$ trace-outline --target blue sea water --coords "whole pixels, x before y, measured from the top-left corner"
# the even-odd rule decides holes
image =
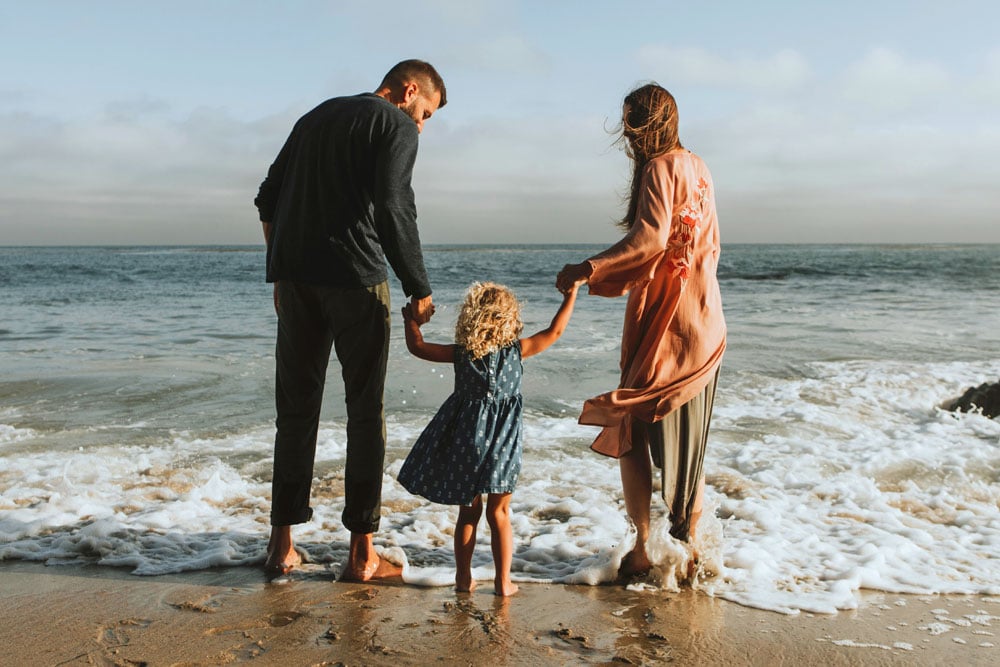
[[[859,589],[1000,593],[1000,427],[980,415],[954,415],[938,407],[971,385],[1000,379],[1000,246],[725,245],[719,274],[730,335],[706,468],[713,514],[706,529],[706,590],[744,603],[786,611],[850,607]],[[0,559],[106,563],[148,574],[259,560],[266,528],[270,447],[273,437],[273,355],[275,320],[260,247],[10,247],[0,249]],[[594,583],[609,578],[629,541],[614,462],[586,450],[594,431],[574,424],[583,399],[615,387],[624,300],[582,296],[566,335],[551,350],[525,363],[526,444],[524,477],[515,498],[516,575],[525,579]],[[394,328],[387,391],[390,443],[382,546],[402,551],[412,581],[445,583],[452,510],[424,504],[394,485],[394,472],[420,430],[452,388],[451,370],[408,357],[399,327]],[[449,343],[462,293],[471,280],[507,283],[523,301],[526,334],[545,327],[560,302],[553,277],[564,264],[583,260],[601,246],[429,246],[424,251],[438,313],[423,331],[428,340]],[[334,361],[329,374],[317,467],[316,518],[299,539],[316,562],[334,564],[342,557],[345,537],[338,521],[343,458],[343,398]],[[665,573],[681,552],[663,536],[661,557]],[[485,577],[491,565],[485,547],[479,564]],[[403,305],[403,293],[394,282],[395,309]]]

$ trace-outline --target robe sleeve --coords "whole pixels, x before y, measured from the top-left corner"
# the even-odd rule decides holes
[[[635,286],[651,279],[664,256],[670,234],[674,183],[671,163],[663,160],[653,160],[643,171],[635,220],[626,236],[613,246],[589,259],[591,273],[588,280],[590,293],[610,297],[623,295]]]

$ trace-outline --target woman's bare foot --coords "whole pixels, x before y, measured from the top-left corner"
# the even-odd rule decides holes
[[[518,592],[519,587],[508,579],[505,581],[501,579],[495,579],[494,586],[496,596],[507,597],[512,596]]]
[[[647,576],[653,566],[644,549],[633,548],[622,560],[618,572],[619,580],[627,581],[633,578]]]
[[[687,563],[687,580],[694,580],[695,577],[700,567],[700,557],[699,553],[696,549],[692,549],[690,557]]]

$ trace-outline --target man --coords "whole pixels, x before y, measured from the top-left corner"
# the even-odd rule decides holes
[[[267,280],[274,283],[274,302],[278,317],[276,356],[276,388],[277,426],[272,487],[271,533],[265,567],[270,574],[286,573],[301,562],[291,539],[291,526],[311,519],[309,500],[321,402],[331,345],[342,366],[347,412],[347,449],[343,522],[351,534],[349,556],[341,580],[363,581],[399,574],[399,567],[377,557],[371,537],[379,524],[385,445],[383,398],[388,350],[390,313],[386,258],[401,283],[416,319],[428,322],[434,309],[419,240],[411,178],[422,125],[447,101],[443,79],[428,62],[408,59],[391,68],[375,92],[327,100],[298,120],[260,187],[256,200],[267,248]]]

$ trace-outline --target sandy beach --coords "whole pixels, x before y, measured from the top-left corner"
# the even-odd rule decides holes
[[[309,564],[286,580],[268,583],[259,569],[242,567],[143,578],[115,568],[7,562],[0,564],[0,608],[6,621],[0,629],[0,642],[6,648],[5,665],[215,665],[241,663],[299,665],[550,665],[573,664],[824,665],[993,665],[1000,661],[1000,598],[979,596],[914,596],[867,593],[859,609],[832,615],[785,615],[744,607],[689,590],[674,594],[614,586],[599,587],[525,584],[513,599],[497,599],[486,581],[473,594],[459,595],[447,588],[422,588],[401,584],[347,584],[334,582],[332,569]]]

